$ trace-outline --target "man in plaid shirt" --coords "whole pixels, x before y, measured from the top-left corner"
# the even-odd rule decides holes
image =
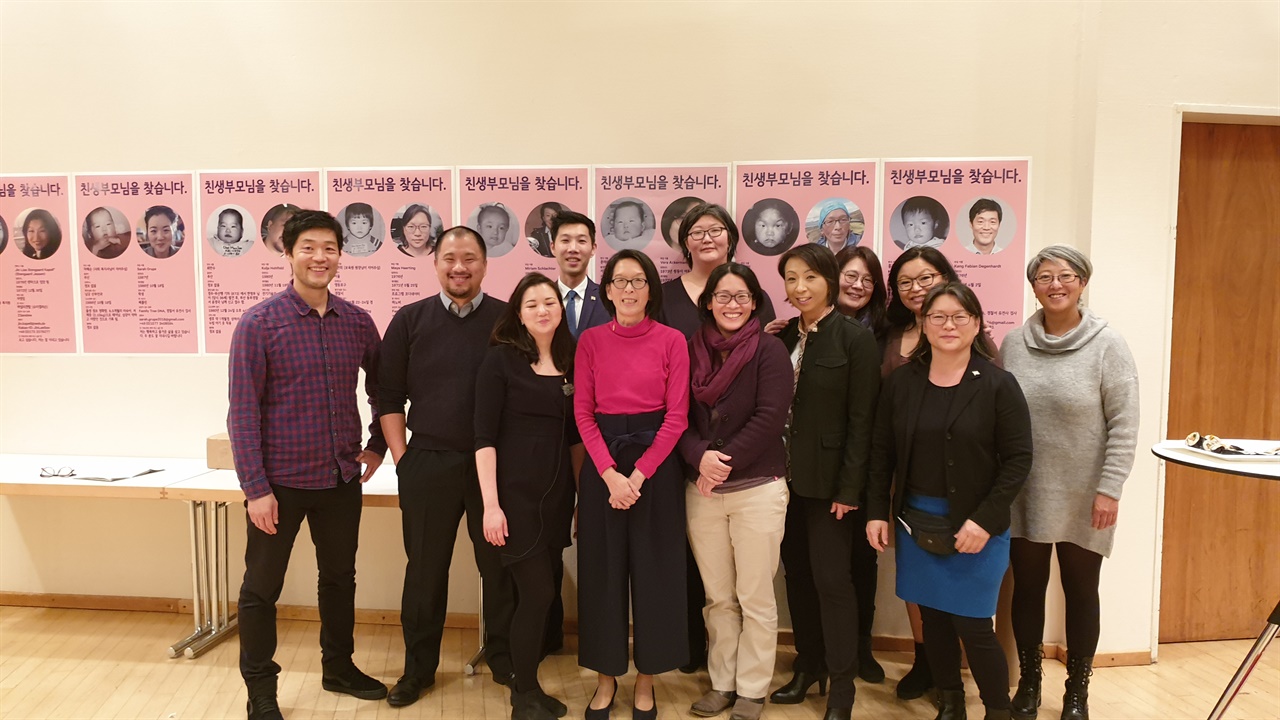
[[[228,425],[236,471],[245,495],[248,520],[244,578],[237,606],[241,640],[240,668],[248,690],[249,720],[282,718],[276,695],[280,666],[272,660],[276,647],[275,604],[280,595],[294,539],[305,517],[316,549],[324,689],[368,700],[386,697],[387,687],[354,666],[355,561],[362,505],[361,486],[381,464],[386,448],[378,418],[376,398],[380,337],[368,312],[328,292],[339,266],[342,228],[329,213],[299,210],[284,226],[283,246],[294,280],[285,290],[247,310],[234,331],[230,351],[230,401]],[[361,449],[362,431],[356,397],[360,369],[366,371],[365,390],[373,410],[369,442]]]

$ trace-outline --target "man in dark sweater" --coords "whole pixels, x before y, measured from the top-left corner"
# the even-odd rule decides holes
[[[486,656],[495,680],[505,685],[511,678],[508,638],[514,600],[512,584],[495,551],[483,538],[483,507],[474,460],[474,395],[477,372],[488,345],[490,333],[506,304],[480,292],[487,263],[485,243],[473,229],[455,226],[441,235],[434,261],[443,292],[400,308],[388,327],[383,341],[379,378],[380,421],[397,470],[400,505],[407,562],[401,617],[406,653],[404,673],[389,694],[389,704],[399,707],[413,704],[434,681],[446,613],[449,571],[458,525],[464,513],[482,579]]]

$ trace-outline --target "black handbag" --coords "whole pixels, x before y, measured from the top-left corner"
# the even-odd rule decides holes
[[[918,546],[930,553],[941,556],[956,554],[954,535],[956,531],[952,526],[949,518],[928,513],[909,507],[903,507],[899,519],[907,533],[914,539]]]

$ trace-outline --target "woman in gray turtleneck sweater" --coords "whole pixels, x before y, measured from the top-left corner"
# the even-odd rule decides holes
[[[1027,266],[1027,277],[1042,309],[1004,340],[1001,354],[1006,369],[1014,374],[1024,392],[1031,414],[1035,454],[1030,476],[1012,508],[1011,563],[1015,582],[1012,616],[1022,675],[1012,705],[1013,718],[1034,719],[1040,702],[1042,639],[1051,553],[1056,546],[1066,602],[1068,670],[1062,720],[1087,720],[1087,686],[1099,634],[1099,575],[1103,557],[1110,555],[1122,486],[1133,465],[1139,417],[1139,398],[1136,365],[1123,338],[1079,302],[1093,269],[1086,255],[1064,244],[1042,249]]]

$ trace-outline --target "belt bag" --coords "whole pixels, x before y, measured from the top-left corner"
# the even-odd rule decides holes
[[[943,556],[955,554],[955,530],[951,525],[949,518],[928,513],[909,507],[904,507],[899,517],[899,521],[907,532],[921,548],[933,554]]]

